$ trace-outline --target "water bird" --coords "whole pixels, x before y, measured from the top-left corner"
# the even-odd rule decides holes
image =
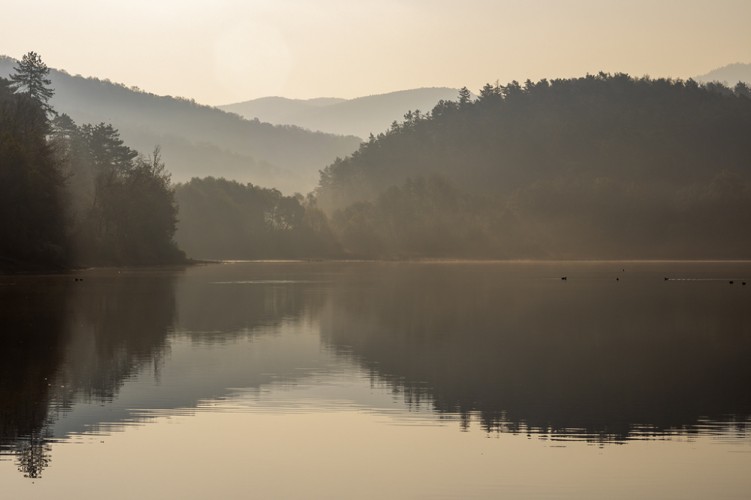
[[[744,280],[742,283],[742,286],[745,286],[746,284],[746,283]]]
[[[670,279],[668,277],[664,277],[664,281],[668,281]]]
[[[616,281],[619,281],[619,277],[616,277]]]
[[[563,276],[562,278],[561,276],[561,280],[565,280],[563,281],[567,280],[567,276]]]
[[[734,284],[734,282],[735,281],[731,280],[730,279],[729,284],[733,285],[731,284]]]

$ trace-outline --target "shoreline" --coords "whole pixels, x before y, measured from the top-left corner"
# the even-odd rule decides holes
[[[154,264],[108,265],[74,266],[68,267],[36,265],[7,259],[0,259],[0,276],[29,275],[60,275],[99,269],[158,270],[178,269],[215,264],[227,265],[236,264],[288,264],[339,263],[343,264],[358,263],[374,263],[451,264],[594,264],[621,263],[641,264],[684,263],[751,264],[751,259],[664,259],[597,259],[593,258],[571,259],[491,259],[463,258],[376,258],[372,259],[362,258],[303,258],[301,259],[229,259],[223,260],[201,259],[187,259],[183,262]]]

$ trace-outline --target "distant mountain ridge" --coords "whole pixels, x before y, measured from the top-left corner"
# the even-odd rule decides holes
[[[336,98],[293,99],[276,96],[268,96],[240,103],[217,107],[226,111],[239,114],[247,119],[253,119],[257,118],[261,121],[278,124],[290,124],[296,115],[312,110],[337,104],[346,101],[346,99]]]
[[[345,135],[355,135],[363,138],[383,132],[395,121],[402,121],[406,112],[410,110],[430,111],[441,100],[452,100],[457,97],[458,89],[442,87],[405,90],[350,99],[322,98],[305,100],[280,97],[266,97],[243,102],[219,106],[220,109],[238,114],[248,119],[254,119],[280,125],[295,125],[313,130]]]
[[[695,80],[701,82],[718,82],[725,83],[732,87],[740,81],[751,85],[751,63],[734,63],[712,70],[705,74],[694,77]]]
[[[68,113],[78,124],[106,122],[116,127],[127,145],[147,154],[158,144],[174,181],[181,182],[196,176],[224,177],[267,187],[275,187],[285,192],[307,192],[317,184],[320,170],[337,158],[353,152],[361,141],[357,136],[344,137],[305,130],[299,127],[273,125],[255,120],[246,120],[213,107],[200,105],[191,100],[166,96],[159,96],[104,80],[71,75],[64,71],[51,68],[50,75],[55,94],[50,103],[59,113]],[[0,78],[11,74],[16,61],[11,57],[0,56]],[[321,104],[330,104],[330,100],[322,100]]]

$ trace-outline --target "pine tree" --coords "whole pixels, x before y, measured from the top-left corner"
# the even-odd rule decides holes
[[[39,102],[43,109],[48,113],[54,113],[53,109],[48,103],[49,99],[54,95],[54,90],[50,87],[51,81],[48,77],[49,73],[49,69],[37,53],[31,51],[24,55],[21,60],[14,68],[15,73],[10,76],[13,90],[17,93],[22,93]]]
[[[459,103],[460,107],[464,107],[468,106],[471,102],[471,93],[466,86],[462,87],[459,91]]]

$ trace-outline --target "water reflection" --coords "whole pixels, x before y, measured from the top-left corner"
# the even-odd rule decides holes
[[[320,350],[318,340],[292,338],[279,345],[247,341],[279,333],[281,326],[312,321],[323,299],[320,293],[309,294],[291,281],[236,282],[234,266],[195,267],[187,273],[181,270],[97,270],[71,275],[35,277],[0,277],[0,290],[3,352],[7,355],[0,369],[0,454],[16,454],[18,467],[27,477],[37,478],[50,461],[48,443],[84,432],[113,432],[133,422],[143,422],[162,411],[179,412],[202,405],[203,401],[225,398],[236,388],[253,388],[284,379],[296,380],[315,370],[325,370],[325,362],[314,355]],[[277,266],[256,266],[258,276],[288,272]],[[314,288],[317,278],[304,288]]]
[[[159,271],[121,272],[88,272],[84,281],[67,275],[43,277],[3,277],[0,291],[3,352],[6,354],[0,367],[0,451],[13,450],[18,456],[18,468],[31,478],[38,477],[49,461],[47,441],[54,437],[51,429],[58,417],[78,403],[107,402],[113,399],[126,379],[146,365],[153,365],[157,371],[164,351],[167,332],[173,322],[175,311],[174,274]]]
[[[616,264],[581,264],[569,272],[569,280],[561,281],[554,265],[482,265],[381,265],[366,275],[357,271],[334,287],[322,330],[323,338],[336,350],[357,360],[369,369],[375,378],[388,382],[410,404],[430,403],[438,413],[461,415],[465,427],[473,414],[487,431],[534,432],[562,438],[620,441],[637,437],[733,430],[745,433],[751,402],[748,382],[751,378],[751,298],[745,289],[728,287],[727,282],[661,282],[656,270],[669,264],[637,266],[628,273]],[[670,270],[694,275],[718,270],[689,267]]]
[[[330,274],[326,269],[301,263],[276,264],[272,263],[247,263],[195,267],[181,278],[178,289],[178,319],[181,330],[189,332],[195,341],[220,342],[231,340],[243,332],[250,332],[261,327],[275,327],[286,321],[297,321],[302,316],[310,317],[320,309],[323,297],[320,288],[327,285]]]
[[[367,410],[386,412],[418,410],[458,421],[465,430],[476,420],[486,432],[532,433],[552,439],[582,439],[600,442],[709,435],[747,439],[751,399],[747,384],[751,377],[751,289],[728,286],[727,281],[664,281],[662,273],[689,279],[750,274],[747,264],[631,264],[628,271],[615,264],[246,263],[195,267],[187,270],[88,271],[83,282],[69,276],[0,278],[3,362],[0,366],[0,453],[14,453],[18,468],[29,477],[39,477],[50,461],[50,442],[84,432],[110,432],[126,423],[200,408],[209,411],[236,407],[249,392],[257,397],[261,388],[280,393],[282,386],[304,388],[320,397],[303,403],[299,400],[283,403],[304,409],[340,398]],[[388,406],[374,392],[397,395],[399,407]]]
[[[47,434],[45,426],[49,419],[48,402],[56,390],[55,380],[64,355],[64,349],[67,338],[65,325],[69,284],[66,280],[47,284],[46,280],[30,278],[15,280],[7,279],[0,284],[0,311],[1,337],[3,358],[0,364],[0,452],[9,448],[18,454],[19,469],[28,477],[38,477],[49,460],[44,440]]]

